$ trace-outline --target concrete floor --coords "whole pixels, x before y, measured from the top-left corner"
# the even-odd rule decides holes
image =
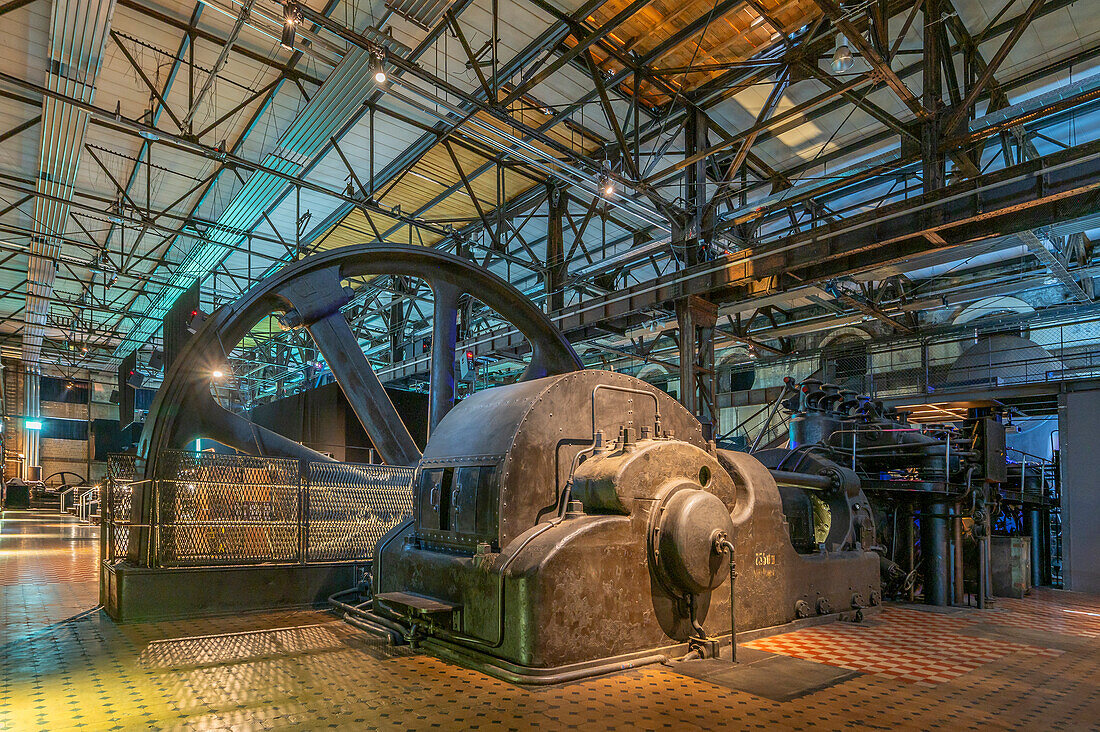
[[[187,621],[116,625],[97,610],[97,530],[49,512],[4,512],[0,525],[0,729],[502,729],[835,729],[1022,728],[1079,729],[1100,727],[1100,598],[1043,590],[1022,601],[998,600],[993,610],[952,609],[934,612],[915,606],[891,606],[861,624],[832,624],[758,640],[740,647],[738,668],[711,662],[671,668],[659,666],[552,688],[528,690],[406,650],[391,650],[322,612],[280,612]]]

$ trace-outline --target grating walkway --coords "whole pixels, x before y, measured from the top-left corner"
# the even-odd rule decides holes
[[[743,668],[714,683],[658,666],[548,689],[527,690],[408,651],[390,649],[320,612],[287,612],[117,626],[97,611],[96,531],[51,513],[5,512],[0,527],[0,730],[135,729],[592,729],[761,729],[1096,728],[1100,719],[1100,598],[1044,590],[1023,601],[997,600],[996,610],[931,612],[911,606],[891,606],[862,625],[834,624],[755,641],[742,647]],[[817,679],[779,701],[743,682],[755,668],[758,684],[770,677]],[[922,665],[951,665],[951,673],[908,674],[897,671]]]

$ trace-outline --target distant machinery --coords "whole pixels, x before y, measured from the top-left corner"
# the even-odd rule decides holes
[[[919,580],[925,602],[939,606],[963,601],[964,590],[973,591],[982,606],[989,593],[989,542],[992,523],[1004,503],[1026,507],[1033,546],[1033,581],[1038,584],[1043,558],[1039,552],[1044,542],[1040,512],[1045,502],[1039,466],[1015,463],[1010,476],[1004,428],[996,416],[973,414],[959,425],[911,425],[902,415],[865,396],[810,377],[797,385],[789,378],[780,404],[790,416],[788,446],[757,451],[753,456],[775,471],[831,475],[843,465],[869,499],[875,516],[875,536],[863,545],[880,553],[886,592],[912,598]],[[824,497],[804,490],[780,486],[793,543],[803,551],[814,552],[827,528],[821,508]]]

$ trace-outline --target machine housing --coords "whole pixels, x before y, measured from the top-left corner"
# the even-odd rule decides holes
[[[728,637],[731,628],[728,560],[714,544],[721,534],[732,539],[738,575],[734,601],[738,631],[776,626],[810,614],[826,615],[853,610],[879,602],[879,559],[862,548],[861,527],[873,527],[869,513],[861,513],[859,488],[839,481],[831,494],[843,509],[834,518],[831,546],[800,555],[792,546],[777,485],[767,468],[747,454],[718,450],[704,440],[699,422],[669,395],[633,377],[604,371],[585,370],[489,389],[464,399],[435,427],[416,472],[413,519],[380,540],[373,569],[374,618],[380,628],[400,629],[403,636],[441,655],[515,681],[535,683],[585,675],[677,655],[704,638]]]

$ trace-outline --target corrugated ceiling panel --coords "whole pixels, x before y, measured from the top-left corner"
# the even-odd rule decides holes
[[[181,291],[195,279],[204,277],[239,244],[262,217],[262,213],[280,197],[288,184],[277,176],[262,171],[251,176],[218,219],[218,226],[207,231],[205,239],[197,239],[171,278],[171,285],[162,289],[116,349],[115,356],[124,356],[144,343],[155,331],[164,314]],[[289,175],[301,175],[309,162],[348,119],[358,111],[362,101],[373,87],[372,75],[368,72],[369,52],[354,48],[344,58],[283,135],[277,148],[265,158],[264,166]]]

